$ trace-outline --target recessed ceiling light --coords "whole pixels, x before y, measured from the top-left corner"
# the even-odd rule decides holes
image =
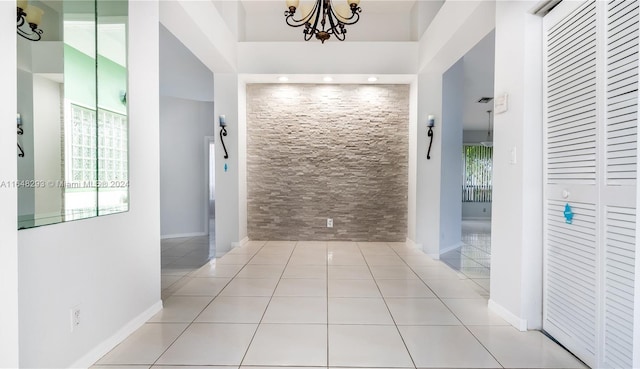
[[[277,79],[281,82],[288,82],[289,80],[289,78],[285,76],[282,76]]]
[[[323,78],[323,81],[326,82],[332,82],[333,80],[333,78],[328,76],[327,76]]]
[[[368,80],[370,82],[375,82],[379,79],[377,77],[371,76],[373,77],[369,77]]]

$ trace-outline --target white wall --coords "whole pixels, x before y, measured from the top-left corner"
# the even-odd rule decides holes
[[[140,325],[161,307],[160,295],[159,149],[158,104],[158,6],[157,2],[131,1],[129,5],[129,40],[130,202],[130,212],[19,231],[19,318],[20,366],[25,367],[49,367],[88,366]],[[81,308],[81,324],[74,333],[70,333],[70,308],[77,305]],[[0,228],[8,224],[5,234],[11,244],[16,222],[2,210]],[[2,160],[0,167],[6,176],[12,176],[16,168]],[[6,203],[15,202],[15,196],[0,192]],[[7,30],[4,39],[15,37],[14,31]],[[11,302],[11,293],[8,300],[3,299],[2,309]],[[14,153],[6,156],[14,161]],[[9,74],[7,80],[15,79]]]
[[[161,212],[161,234],[163,238],[203,235],[208,234],[208,222],[205,218],[208,206],[208,176],[203,137],[214,135],[214,92],[213,73],[172,34],[164,26],[160,25],[160,93],[161,97],[160,114]]]
[[[366,42],[328,43],[310,42],[305,43],[295,42],[244,42],[238,43],[238,69],[239,73],[256,74],[275,74],[279,73],[298,74],[416,74],[418,58],[418,44],[414,42]],[[304,59],[299,56],[304,54]]]
[[[410,39],[414,40],[419,40],[424,34],[430,24],[435,17],[445,1],[443,0],[432,0],[430,1],[416,1],[412,9],[411,30],[412,34]]]
[[[181,237],[200,235],[207,235],[208,225],[204,215],[208,206],[208,175],[205,164],[204,137],[214,135],[214,102],[196,101],[168,96],[160,96],[160,179],[161,233],[162,238]]]
[[[419,53],[418,102],[417,150],[416,237],[415,241],[427,254],[438,258],[441,250],[440,237],[443,224],[440,220],[442,190],[440,180],[441,173],[444,169],[443,162],[442,128],[443,106],[442,94],[443,88],[443,74],[470,49],[493,30],[495,22],[495,3],[490,1],[464,2],[447,1],[441,8],[421,40]],[[436,127],[430,161],[426,159],[428,143],[427,139],[426,118],[430,113],[436,116]]]
[[[0,306],[0,359],[0,368],[15,368],[19,366],[18,283],[17,199],[17,192],[15,188],[1,187],[0,192],[0,256],[0,295],[2,299]],[[10,1],[0,1],[0,35],[0,47],[3,51],[3,56],[0,60],[0,78],[4,83],[0,84],[0,120],[7,123],[0,125],[0,181],[8,181],[17,180],[17,155],[15,126],[7,122],[15,121],[17,101],[16,90],[17,79],[16,70],[16,37],[13,25],[15,14],[15,3]]]
[[[510,323],[521,329],[541,329],[542,287],[542,73],[542,18],[528,13],[535,6],[535,1],[517,2],[496,2],[496,65],[495,90],[496,96],[509,93],[509,109],[505,114],[495,114],[494,148],[491,295],[490,306],[508,319]],[[511,150],[516,150],[517,162],[511,163]]]
[[[35,125],[33,134],[34,140],[34,150],[30,155],[34,165],[34,178],[50,181],[58,181],[64,178],[61,170],[62,156],[61,129],[61,84],[38,75],[33,75],[33,93],[34,109],[33,114]],[[59,214],[63,208],[62,197],[62,187],[52,187],[38,188],[35,192],[35,214],[43,215],[48,214]]]
[[[441,148],[440,153],[443,169],[440,175],[441,188],[440,199],[440,240],[439,253],[441,254],[460,246],[461,239],[462,197],[461,191],[462,185],[462,154],[463,112],[461,108],[464,104],[465,76],[464,58],[461,58],[443,74],[442,105],[442,117],[438,130],[441,136]]]
[[[168,96],[197,101],[213,101],[213,73],[185,46],[166,28],[161,23],[159,32],[160,38],[160,94],[163,96]]]
[[[214,119],[215,123],[216,151],[215,156],[216,166],[215,170],[216,180],[215,184],[217,197],[215,205],[216,222],[216,257],[220,257],[230,250],[233,244],[241,241],[246,235],[246,199],[242,205],[240,199],[240,185],[242,181],[243,169],[240,165],[240,149],[242,132],[246,131],[246,125],[242,125],[247,118],[239,119],[239,102],[240,86],[237,74],[227,74],[221,73],[214,76],[215,107]],[[224,153],[223,146],[220,142],[219,131],[220,131],[218,117],[225,114],[228,134],[223,140],[230,158],[224,160]],[[244,223],[245,235],[240,234],[240,206],[244,207]],[[223,170],[226,163],[228,170]]]
[[[205,65],[212,71],[229,73],[235,71],[237,63],[236,37],[229,29],[225,21],[212,1],[175,0],[173,1],[160,1],[160,19],[163,25],[183,43]]]

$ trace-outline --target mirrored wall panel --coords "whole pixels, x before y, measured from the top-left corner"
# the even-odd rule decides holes
[[[18,0],[17,5],[18,22],[17,31],[17,140],[18,180],[10,185],[18,189],[18,228],[22,229],[127,211],[129,202],[128,177],[127,56],[127,1],[115,0],[92,0],[28,1]]]

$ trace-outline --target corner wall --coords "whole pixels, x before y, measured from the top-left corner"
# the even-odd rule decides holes
[[[118,343],[160,308],[160,248],[159,169],[158,2],[130,1],[129,6],[129,62],[130,212],[122,213],[20,231],[18,239],[19,249],[20,367],[87,367]],[[70,333],[70,309],[76,306],[81,309],[82,322],[75,332]],[[15,222],[2,222],[0,226],[8,224],[15,229]],[[4,38],[15,37],[15,31],[9,32]]]
[[[161,234],[164,238],[208,235],[209,220],[205,219],[208,212],[208,165],[204,147],[204,138],[214,136],[214,82],[213,73],[172,34],[164,26],[160,25],[160,100],[160,176]]]

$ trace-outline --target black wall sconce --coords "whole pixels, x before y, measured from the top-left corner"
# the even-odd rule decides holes
[[[17,114],[17,135],[23,135],[24,133],[24,131],[22,127],[22,123],[21,119],[20,114]],[[24,157],[25,155],[25,153],[22,147],[18,141],[17,146],[19,151],[18,156],[20,157]]]
[[[433,141],[433,137],[434,133],[433,132],[433,128],[435,125],[435,116],[433,115],[429,115],[427,125],[429,129],[428,130],[428,136],[430,139],[427,155],[427,158],[429,161],[430,157],[430,153]]]
[[[227,136],[226,126],[227,126],[226,122],[225,115],[220,115],[219,118],[219,122],[221,130],[220,131],[220,139],[225,153],[224,158],[224,159],[228,159],[229,157],[223,138]]]

